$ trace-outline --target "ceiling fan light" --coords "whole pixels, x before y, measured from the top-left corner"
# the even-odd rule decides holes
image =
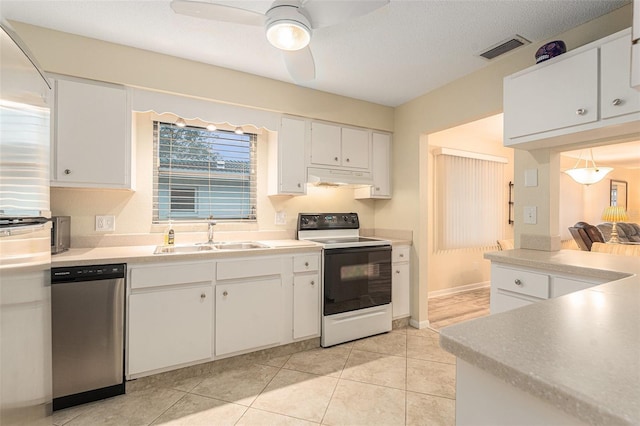
[[[270,23],[267,27],[266,33],[268,41],[275,47],[282,50],[292,51],[299,50],[305,47],[309,44],[311,36],[310,30],[299,22],[288,20],[281,20],[276,22]]]

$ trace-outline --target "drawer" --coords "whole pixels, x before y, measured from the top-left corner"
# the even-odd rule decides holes
[[[248,259],[233,261],[220,261],[217,263],[216,276],[216,280],[222,280],[246,278],[265,276],[281,275],[282,271],[282,265],[281,258],[261,258],[257,259]]]
[[[410,246],[395,246],[393,247],[392,248],[392,261],[393,263],[400,262],[405,262],[409,261],[410,257]]]
[[[544,274],[496,266],[492,266],[491,273],[491,285],[497,289],[507,290],[516,293],[532,296],[543,299],[549,299],[550,280],[548,275]]]
[[[306,255],[302,256],[294,256],[293,261],[293,272],[296,273],[308,272],[313,271],[317,271],[319,267],[319,255]]]
[[[157,265],[146,267],[132,267],[130,273],[131,288],[133,289],[173,285],[187,284],[203,282],[211,282],[213,279],[213,262],[206,262],[204,263],[178,264],[161,266]]]

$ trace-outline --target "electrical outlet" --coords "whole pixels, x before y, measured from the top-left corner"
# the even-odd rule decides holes
[[[275,225],[286,225],[286,212],[284,211],[277,211],[275,214]]]
[[[537,207],[535,206],[524,206],[524,217],[523,222],[526,224],[536,224],[537,222]]]
[[[111,215],[97,215],[95,218],[95,230],[99,232],[111,232],[115,231],[115,216]]]

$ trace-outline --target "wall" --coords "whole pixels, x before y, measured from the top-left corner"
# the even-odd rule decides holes
[[[594,225],[603,222],[601,218],[603,210],[610,202],[610,183],[611,179],[626,181],[628,185],[628,200],[627,213],[629,222],[640,222],[640,169],[634,169],[619,167],[615,167],[601,182],[590,185],[583,185],[576,182],[564,173],[560,173],[560,192],[562,196],[560,202],[560,235],[563,240],[572,238],[567,228],[579,221],[583,221]],[[576,159],[567,157],[561,155],[560,162],[561,170],[565,170],[575,166]]]
[[[428,134],[497,114],[502,112],[502,83],[504,77],[533,65],[535,50],[546,41],[540,40],[508,54],[485,68],[426,94],[396,108],[393,157],[394,173],[394,196],[392,200],[376,203],[376,227],[388,227],[402,217],[404,226],[413,231],[415,237],[412,255],[412,325],[427,326],[427,293],[430,285],[428,277],[430,267],[428,245],[428,197],[426,184],[429,180],[428,157]],[[549,184],[549,170],[558,171],[559,165],[550,166],[552,161],[559,162],[546,153],[532,158],[527,152],[516,151],[515,156],[515,202],[525,200],[539,206],[539,216],[549,216],[552,210],[557,218],[558,189],[551,192]],[[628,5],[609,14],[554,37],[565,41],[569,50],[575,48],[631,26],[632,8]],[[538,168],[540,185],[533,191],[525,191],[524,187],[518,185],[526,168]],[[529,232],[550,235],[551,223],[547,219],[534,229],[515,229],[517,242],[520,233]],[[516,209],[516,221],[521,223],[523,217]]]
[[[393,108],[344,97],[222,68],[16,22],[11,22],[15,30],[24,40],[45,71],[75,76],[199,98],[217,102],[308,117],[393,132]],[[149,118],[142,116],[138,120],[136,134],[136,176],[137,188],[135,192],[123,191],[68,189],[52,189],[52,214],[72,216],[72,246],[84,245],[78,237],[102,235],[94,231],[95,214],[111,214],[116,216],[116,234],[138,235],[163,231],[151,225],[152,169]],[[374,228],[374,201],[354,201],[352,189],[309,188],[307,197],[266,197],[266,143],[271,135],[265,134],[259,146],[258,226],[217,226],[216,231],[267,230],[284,230],[293,237],[298,212],[339,210],[360,212],[363,228]],[[192,231],[206,232],[206,224],[176,228],[176,233]],[[284,226],[274,224],[275,211],[285,211],[288,223]]]
[[[51,188],[51,208],[54,215],[72,215],[72,246],[77,247],[87,240],[77,237],[105,235],[95,231],[95,214],[108,214],[116,216],[116,235],[158,233],[154,240],[158,240],[166,225],[152,225],[153,168],[153,121],[159,119],[175,121],[176,117],[168,114],[158,115],[154,113],[137,113],[134,120],[136,153],[136,191]],[[258,156],[257,171],[258,175],[257,204],[258,217],[257,224],[231,224],[219,223],[215,229],[218,236],[222,232],[257,231],[285,231],[293,238],[296,227],[297,213],[302,212],[331,211],[355,211],[360,214],[362,228],[374,228],[374,202],[370,200],[354,200],[352,188],[320,188],[309,186],[307,195],[296,197],[279,196],[273,197],[267,196],[267,144],[277,138],[277,134],[263,130],[252,129],[245,127],[245,131],[258,133]],[[205,238],[207,227],[207,223],[186,225],[174,224],[177,243]],[[287,218],[287,225],[275,225],[275,211],[284,211]],[[195,120],[187,124],[204,125]],[[109,239],[113,240],[114,235],[108,235]],[[88,240],[93,244],[96,239]],[[197,235],[185,235],[192,232]]]
[[[435,292],[442,294],[457,287],[490,281],[490,262],[482,257],[485,251],[497,251],[497,246],[490,249],[472,249],[450,250],[443,252],[436,251],[436,240],[434,219],[436,206],[434,190],[434,158],[431,152],[435,147],[446,147],[507,158],[509,162],[505,164],[504,189],[504,213],[505,221],[503,231],[503,238],[513,238],[513,225],[507,224],[508,212],[508,183],[513,180],[513,149],[503,147],[502,140],[502,129],[503,125],[502,114],[498,114],[487,118],[428,135],[428,168],[430,172],[429,180],[424,184],[428,187],[427,204],[426,209],[429,213],[427,216],[429,265],[427,277],[429,284],[428,291],[430,295]]]

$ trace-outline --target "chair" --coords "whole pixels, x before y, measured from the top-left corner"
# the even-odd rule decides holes
[[[591,251],[592,245],[595,242],[605,243],[605,240],[603,234],[596,226],[583,222],[577,222],[573,227],[569,227],[569,230],[572,236],[582,251]]]

